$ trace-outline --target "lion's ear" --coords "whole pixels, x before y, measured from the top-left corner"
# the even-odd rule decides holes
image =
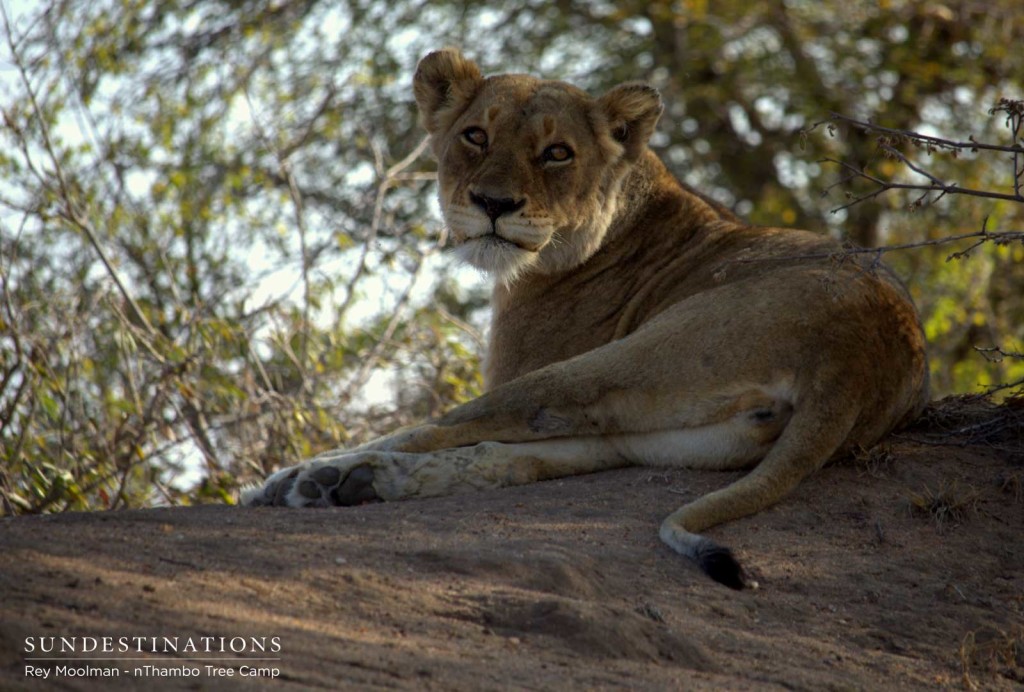
[[[658,91],[651,86],[641,83],[626,83],[613,88],[598,99],[598,108],[608,124],[612,138],[624,147],[624,156],[631,160],[637,159],[643,151],[663,110],[662,100]]]
[[[473,96],[483,80],[480,70],[475,63],[463,57],[459,50],[452,48],[446,48],[429,54],[420,61],[414,77],[414,92],[423,125],[428,132],[432,134],[439,129],[442,119],[438,117],[453,106],[466,101]]]

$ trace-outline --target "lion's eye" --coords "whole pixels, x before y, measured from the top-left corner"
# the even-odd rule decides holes
[[[553,162],[558,163],[570,161],[574,155],[573,150],[568,146],[564,144],[556,144],[548,147],[544,150],[542,157],[544,162]]]
[[[485,131],[478,127],[469,127],[462,133],[465,140],[472,145],[480,147],[486,147],[488,143],[488,137]]]

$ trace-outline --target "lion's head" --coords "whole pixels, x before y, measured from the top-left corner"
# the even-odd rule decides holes
[[[620,182],[643,153],[662,110],[660,95],[651,87],[636,83],[622,84],[596,99],[570,85],[516,74],[483,78],[478,67],[452,48],[428,54],[420,63],[414,79],[415,96],[439,166],[439,200],[453,242],[464,259],[508,283],[524,271],[559,272],[578,266],[597,251],[618,209]]]

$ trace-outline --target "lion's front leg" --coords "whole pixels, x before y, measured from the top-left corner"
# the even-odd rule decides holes
[[[612,445],[600,437],[572,438],[513,444],[485,442],[469,446],[418,453],[367,450],[326,454],[273,474],[262,487],[243,492],[242,504],[252,506],[320,507],[351,505],[380,500],[389,501],[415,497],[431,497],[522,484],[591,472],[628,465],[629,461]]]

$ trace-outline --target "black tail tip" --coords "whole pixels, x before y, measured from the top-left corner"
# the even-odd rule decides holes
[[[718,545],[709,540],[698,551],[697,560],[702,570],[713,580],[735,590],[742,590],[752,585],[748,581],[741,566],[729,549]]]

